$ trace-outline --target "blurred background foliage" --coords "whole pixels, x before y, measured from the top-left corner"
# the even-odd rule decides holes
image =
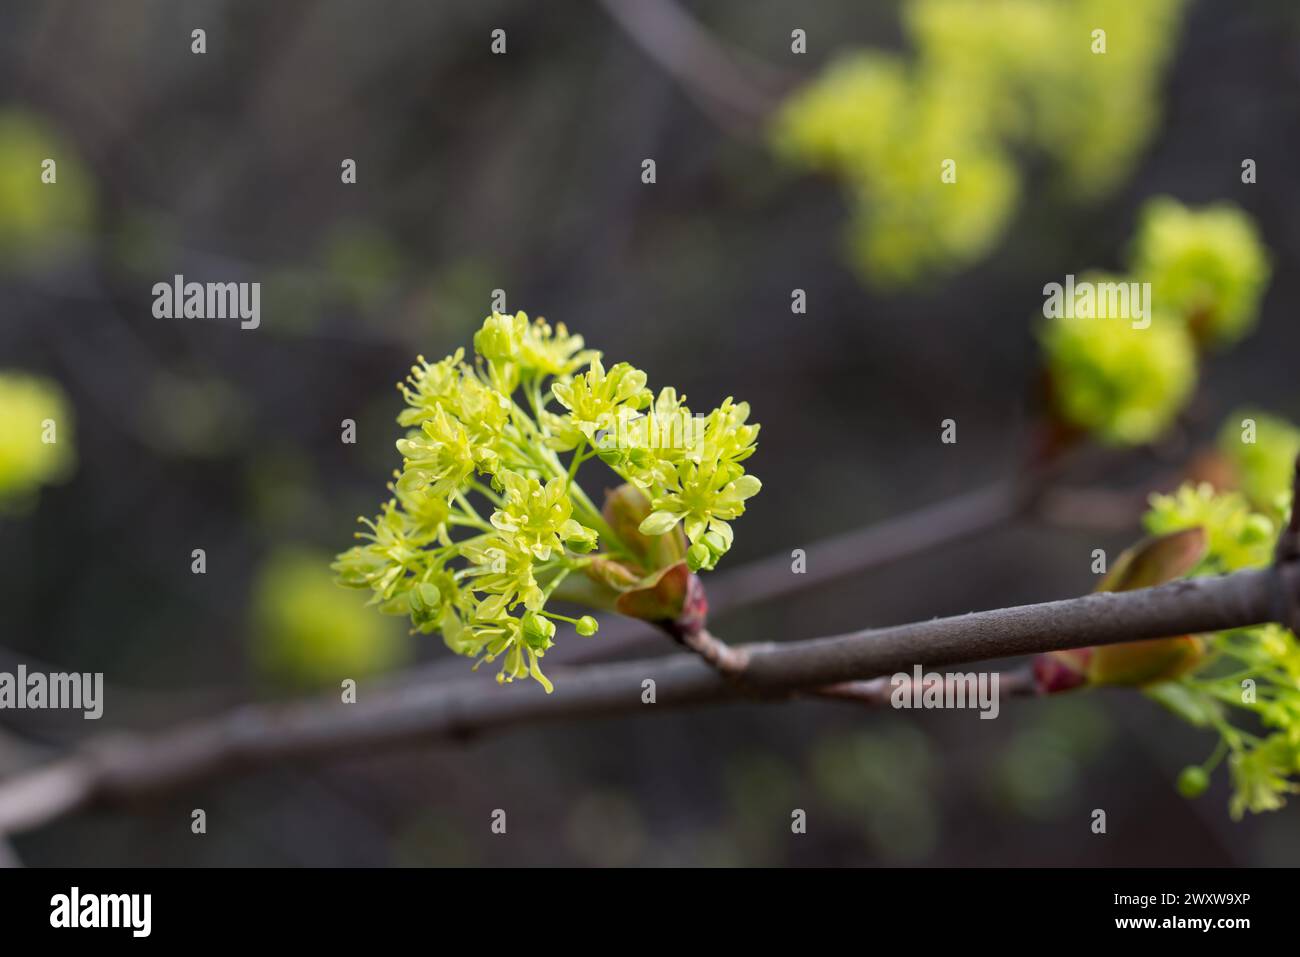
[[[361,679],[404,663],[409,658],[411,638],[358,605],[354,596],[337,588],[328,567],[332,557],[308,550],[288,547],[273,552],[259,571],[253,603],[255,626],[250,632],[251,655],[265,675],[284,684],[320,685],[335,688],[342,676]]]
[[[77,245],[88,240],[94,217],[95,190],[92,175],[77,153],[75,142],[62,134],[36,112],[6,105],[0,108],[0,210],[5,211],[0,224],[0,269],[15,271],[39,267],[54,258],[72,252]],[[33,171],[47,176],[53,189],[33,189]],[[55,159],[54,167],[42,168],[48,159]]]
[[[841,53],[820,78],[789,99],[776,122],[775,140],[778,151],[815,169],[833,173],[844,182],[855,212],[849,230],[854,264],[869,278],[881,283],[909,283],[977,261],[1005,235],[1023,191],[1021,163],[1036,161],[1048,168],[1049,186],[1067,200],[1094,201],[1117,187],[1128,174],[1159,118],[1159,87],[1165,62],[1178,34],[1184,0],[904,0],[900,13],[908,54],[876,49]],[[951,161],[952,189],[933,189],[939,170]]]
[[[707,407],[729,394],[750,400],[765,437],[754,465],[765,479],[728,563],[779,553],[1004,476],[1043,409],[1042,288],[1069,273],[1158,274],[1218,336],[1196,337],[1196,389],[1156,448],[1099,478],[1121,488],[1209,450],[1251,407],[1278,438],[1264,454],[1222,441],[1253,499],[1277,483],[1300,403],[1284,354],[1295,348],[1300,189],[1288,166],[1300,145],[1300,18],[1289,1],[909,0],[872,4],[719,0],[687,7],[721,40],[790,74],[792,91],[757,141],[724,133],[595,6],[563,14],[520,2],[121,2],[7,5],[0,17],[0,493],[10,505],[0,517],[0,662],[106,672],[109,726],[156,727],[228,704],[366,677],[445,654],[330,584],[326,557],[390,478],[399,380],[418,351],[437,357],[468,340],[501,288],[510,307],[566,322],[614,360],[626,357]],[[17,840],[28,863],[277,864],[1225,864],[1293,862],[1300,831],[1292,811],[1231,824],[1222,810],[1227,784],[1189,804],[1171,786],[1179,768],[1203,756],[1200,735],[1131,693],[1103,692],[1006,706],[996,722],[967,713],[870,713],[828,704],[725,708],[528,729],[468,746],[353,759],[329,768],[275,770],[134,811],[85,815]],[[1081,593],[1092,588],[1091,549],[1122,549],[1140,532],[1062,531],[1027,523],[792,600],[719,618],[715,630],[730,639],[798,637]],[[191,280],[262,282],[262,328],[152,318],[150,288],[179,272]],[[59,746],[88,731],[65,715],[5,712],[3,734]],[[1233,204],[1259,244],[1225,220],[1177,219]],[[221,824],[200,842],[183,830],[194,805]],[[33,445],[31,421],[59,420],[58,445]],[[959,444],[939,444],[940,420],[958,418]],[[492,809],[509,811],[508,838],[490,835]],[[948,156],[958,160],[956,185],[934,189]],[[1089,814],[1106,808],[1111,833],[1092,836]],[[509,54],[490,55],[489,32],[507,30]],[[40,162],[57,156],[57,185],[40,184]],[[808,291],[808,315],[790,314],[791,289]],[[790,834],[791,809],[808,811],[808,834]],[[208,54],[190,53],[190,30],[207,29]],[[357,159],[357,185],[339,183],[342,159]],[[794,27],[808,31],[808,55],[789,52]],[[207,550],[207,575],[190,574],[191,549]],[[658,183],[640,183],[644,157],[657,159]],[[1104,57],[1088,49],[1096,26],[1108,30]],[[1241,183],[1242,159],[1258,162],[1258,183]],[[357,444],[339,441],[345,418],[357,421]]]
[[[1139,209],[1140,228],[1131,255],[1130,269],[1124,274],[1085,273],[1074,283],[1052,283],[1052,296],[1068,301],[1046,305],[1040,329],[1053,411],[1067,427],[1080,429],[1104,445],[1136,445],[1158,440],[1182,413],[1196,386],[1199,352],[1226,348],[1253,330],[1271,269],[1253,220],[1234,205],[1222,204],[1193,210],[1168,197],[1156,197]]]
[[[44,377],[0,369],[0,409],[5,410],[0,420],[0,509],[30,509],[39,487],[64,480],[75,466],[75,442],[71,409],[66,395],[56,383]]]

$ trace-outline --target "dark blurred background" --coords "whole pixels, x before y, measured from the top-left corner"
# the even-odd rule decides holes
[[[0,369],[40,373],[65,390],[74,412],[77,470],[0,520],[0,665],[106,672],[106,717],[96,724],[72,714],[0,713],[0,771],[110,727],[165,727],[237,703],[448,656],[437,638],[408,636],[331,584],[326,564],[374,509],[396,460],[395,389],[417,352],[434,359],[465,345],[502,288],[510,307],[561,322],[711,408],[728,394],[749,400],[764,430],[752,467],[765,488],[738,525],[725,568],[939,500],[1009,474],[1033,414],[1042,285],[1120,259],[1142,200],[1166,192],[1191,205],[1228,198],[1254,216],[1274,257],[1274,276],[1258,333],[1206,367],[1197,406],[1210,438],[1224,413],[1245,401],[1300,418],[1297,380],[1285,355],[1300,345],[1300,25],[1293,3],[1193,1],[1162,85],[1163,119],[1127,181],[1102,201],[1069,204],[1035,189],[1032,170],[1015,221],[983,261],[941,281],[885,293],[865,285],[845,259],[843,190],[775,159],[766,142],[723,129],[596,4],[350,2],[0,3],[0,166],[32,176],[0,209]],[[241,777],[129,811],[86,813],[14,840],[27,864],[1274,864],[1294,863],[1300,832],[1294,808],[1233,824],[1221,773],[1211,793],[1189,803],[1172,780],[1213,745],[1137,694],[1111,692],[1005,704],[997,721],[970,712],[870,713],[848,705],[798,702],[551,724],[462,746],[432,748]],[[793,638],[1067,596],[1092,587],[1092,548],[1118,549],[1138,535],[1025,524],[714,623],[729,641]],[[747,1],[690,4],[717,40],[800,80],[852,46],[900,47],[899,7],[893,3]],[[262,328],[152,317],[152,285],[176,274],[262,283]],[[58,155],[62,204],[48,236],[24,226],[19,197],[39,187],[30,155]],[[790,809],[808,810],[808,835],[790,834]],[[790,29],[808,30],[809,54],[790,53]],[[791,315],[791,288],[807,289],[808,315]],[[191,808],[208,811],[208,834],[190,834]],[[489,833],[490,812],[509,812],[509,835]],[[939,443],[939,421],[955,417],[956,447]],[[1240,183],[1240,160],[1258,161],[1258,184]],[[190,53],[190,30],[207,30],[207,53]],[[657,160],[657,184],[640,182],[641,159]],[[489,32],[503,28],[507,56],[492,56]],[[359,424],[356,445],[340,442],[340,420]],[[1107,811],[1109,832],[1091,833],[1090,811]],[[191,549],[205,548],[207,573],[191,574]],[[344,158],[358,163],[356,185],[340,183]]]

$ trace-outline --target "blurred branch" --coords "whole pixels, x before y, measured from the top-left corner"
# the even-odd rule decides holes
[[[893,676],[882,676],[874,679],[844,682],[825,686],[810,693],[818,697],[849,701],[875,707],[882,707],[890,703],[896,693],[905,688],[904,697],[910,697],[912,688],[917,684],[911,677],[896,682]],[[1032,666],[1026,666],[1013,671],[1000,673],[998,696],[1025,697],[1035,696],[1038,692]],[[949,689],[955,691],[964,684],[957,676],[947,675],[942,677],[945,701],[950,699]],[[922,680],[921,685],[923,691],[927,682]]]
[[[1040,479],[1004,480],[895,517],[813,543],[805,550],[807,570],[802,574],[791,573],[792,555],[781,553],[712,578],[707,585],[710,612],[716,614],[760,600],[773,601],[978,536],[999,527],[1023,512],[1043,490]]]
[[[1145,485],[1141,490],[1116,490],[1079,487],[1065,487],[1046,490],[1035,511],[1035,516],[1052,527],[1107,532],[1131,531],[1139,525],[1142,514],[1147,507],[1152,488]]]
[[[465,739],[484,732],[560,718],[588,717],[747,699],[783,699],[809,689],[890,675],[919,664],[932,668],[1043,652],[1253,626],[1284,617],[1300,590],[1300,560],[1292,559],[1268,569],[1177,582],[1156,587],[982,612],[800,642],[738,645],[746,664],[736,675],[724,675],[696,654],[554,670],[555,694],[547,695],[533,685],[499,690],[479,677],[377,692],[352,705],[323,700],[278,707],[247,706],[231,713],[154,736],[126,735],[93,740],[70,756],[0,782],[0,834],[38,827],[93,804],[135,801],[225,775],[292,761],[334,758],[436,740]],[[643,703],[647,680],[654,681],[654,704]]]
[[[607,12],[637,46],[679,83],[686,92],[709,116],[730,133],[744,134],[754,132],[777,105],[779,97],[768,89],[777,86],[777,71],[748,64],[744,66],[705,28],[672,0],[600,0]]]
[[[1155,492],[1169,490],[1178,486],[1189,475],[1185,466],[1174,469],[1161,469],[1139,484],[1117,489],[1059,484],[1044,487],[1035,505],[1033,516],[1052,527],[1105,532],[1132,531],[1140,525],[1141,517],[1149,505],[1150,496]]]

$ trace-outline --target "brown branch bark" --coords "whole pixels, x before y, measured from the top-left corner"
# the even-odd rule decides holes
[[[357,704],[324,701],[277,707],[250,707],[154,736],[124,736],[95,740],[71,756],[0,782],[0,834],[38,827],[88,805],[143,799],[226,774],[287,762],[331,758],[405,745],[467,737],[524,723],[673,708],[747,698],[789,698],[802,691],[905,672],[917,664],[930,668],[1050,651],[1244,627],[1284,618],[1300,588],[1300,560],[1290,560],[1266,570],[1177,582],[1153,588],[1001,609],[799,642],[736,646],[748,659],[739,676],[726,675],[692,652],[660,658],[554,670],[555,694],[548,696],[535,686],[498,687],[478,676],[427,686],[403,687],[367,695],[364,688]],[[647,679],[655,682],[655,703],[642,702]]]
[[[749,656],[745,649],[732,646],[714,636],[705,628],[682,631],[679,639],[684,646],[699,656],[724,675],[737,676],[743,675],[749,663]]]
[[[808,694],[816,697],[854,702],[872,707],[882,707],[888,704],[897,691],[906,688],[908,697],[916,682],[910,677],[896,682],[893,677],[882,676],[868,680],[843,682],[816,689]],[[1025,697],[1037,695],[1038,691],[1032,668],[1024,667],[1013,671],[1000,673],[999,694],[1011,697]],[[955,688],[959,682],[948,676],[942,676],[945,695],[950,687]],[[924,681],[920,684],[923,690],[926,685]]]

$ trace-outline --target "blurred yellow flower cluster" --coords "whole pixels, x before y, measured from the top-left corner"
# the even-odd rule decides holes
[[[916,55],[906,59],[890,52],[859,51],[844,55],[782,106],[771,134],[777,153],[807,168],[831,174],[843,182],[853,207],[850,235],[856,263],[868,278],[883,285],[911,283],[931,273],[959,268],[982,257],[1005,232],[1021,191],[1021,173],[1014,157],[1023,154],[1045,158],[1067,193],[1084,199],[1102,195],[1120,183],[1149,137],[1158,113],[1157,86],[1180,23],[1183,0],[905,0],[902,25]]]
[[[88,171],[70,144],[43,121],[25,112],[9,108],[0,112],[0,227],[0,271],[41,267],[50,259],[86,239],[94,213],[94,187]]]
[[[1165,196],[1148,202],[1141,215],[1130,267],[1134,275],[1152,284],[1153,296],[1163,310],[1183,318],[1190,332],[1205,345],[1221,346],[1233,344],[1252,331],[1257,320],[1259,304],[1270,278],[1269,259],[1253,222],[1236,207],[1225,203],[1192,210]]]
[[[0,371],[0,510],[27,507],[39,486],[56,483],[68,477],[75,465],[72,407],[60,387],[49,379],[15,371]]]
[[[1144,204],[1126,276],[1085,277],[1095,285],[1119,283],[1149,290],[1148,312],[1141,323],[1126,316],[1080,316],[1046,319],[1040,331],[1056,415],[1107,444],[1140,444],[1154,440],[1170,426],[1194,391],[1201,349],[1231,344],[1254,327],[1270,271],[1267,252],[1251,219],[1240,209],[1225,203],[1194,210],[1164,196]]]
[[[1300,452],[1300,429],[1282,417],[1258,410],[1242,409],[1229,414],[1220,429],[1217,446],[1229,466],[1231,482],[1247,497],[1253,508],[1278,521],[1286,513],[1290,498],[1296,459]]]
[[[285,686],[335,685],[344,678],[357,679],[392,669],[408,661],[411,649],[408,636],[368,610],[357,595],[337,588],[327,567],[328,558],[308,549],[288,545],[273,552],[260,569],[253,596],[252,656],[262,676]]]

